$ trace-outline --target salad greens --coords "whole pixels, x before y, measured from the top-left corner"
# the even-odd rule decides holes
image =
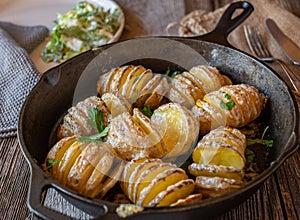
[[[119,27],[120,10],[118,9],[112,12],[109,10],[105,11],[102,7],[97,7],[86,1],[82,1],[73,7],[73,9],[65,14],[58,14],[57,18],[54,22],[55,26],[51,32],[49,40],[41,54],[42,58],[45,62],[61,62],[94,47],[100,46],[109,42],[117,31]]]

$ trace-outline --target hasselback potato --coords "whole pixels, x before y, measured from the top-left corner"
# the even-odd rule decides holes
[[[92,108],[96,108],[103,113],[103,117],[105,125],[109,125],[108,124],[111,117],[110,112],[105,103],[100,98],[95,96],[91,96],[80,102],[68,109],[68,113],[64,116],[63,121],[58,130],[57,135],[59,139],[75,135],[84,136],[92,135],[97,133],[97,129],[92,126],[89,122],[88,118],[89,110]]]
[[[202,100],[197,100],[196,106],[193,106],[192,110],[194,114],[198,119],[200,123],[200,134],[203,135],[207,133],[212,129],[222,126],[226,125],[234,127],[241,127],[256,119],[260,114],[264,107],[267,100],[268,99],[255,88],[249,85],[245,84],[238,84],[236,85],[229,85],[221,87],[219,90],[211,92],[205,95]]]
[[[103,142],[99,144],[93,143],[83,143],[77,141],[77,136],[73,136],[64,138],[57,142],[50,150],[43,165],[44,169],[55,179],[63,185],[68,187],[76,191],[82,195],[93,198],[102,198],[118,181],[122,171],[123,171],[123,161],[120,160],[111,153],[111,146],[107,143]]]
[[[205,94],[217,90],[223,86],[226,85],[232,84],[231,80],[226,76],[221,74],[216,68],[208,66],[201,65],[193,67],[190,71],[186,71],[181,74],[176,75],[171,81],[171,87],[169,92],[168,97],[172,102],[175,102],[190,108],[195,104],[196,100],[203,98]]]
[[[153,125],[148,117],[141,113],[139,109],[135,108],[133,111],[133,115],[127,112],[121,114],[111,120],[110,126],[110,130],[107,136],[107,142],[111,144],[116,154],[121,158],[128,161],[138,158],[145,157],[158,158],[162,158],[167,152],[166,147],[161,135],[158,131]]]
[[[199,131],[199,124],[195,117],[194,118],[192,112],[185,107],[179,104],[175,103],[167,103],[157,108],[153,113],[151,117],[151,121],[154,127],[159,131],[164,143],[165,143],[167,150],[167,154],[165,159],[173,162],[179,157],[190,153],[191,149],[193,149],[197,139]]]
[[[194,191],[194,181],[186,175],[185,171],[170,163],[165,163],[158,159],[152,159],[142,158],[144,159],[133,160],[126,164],[122,174],[120,183],[121,187],[130,200],[137,205],[155,207],[164,206],[168,206],[180,199],[184,199]]]

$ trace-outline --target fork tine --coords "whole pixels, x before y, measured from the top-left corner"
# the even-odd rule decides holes
[[[252,45],[250,34],[251,34],[250,31],[251,33],[250,27],[248,25],[244,25],[243,28],[246,41],[247,44],[249,49],[250,49],[250,50],[252,54],[256,54],[257,55]]]
[[[253,28],[247,25],[246,27],[245,25],[245,35],[247,35],[247,38],[246,38],[248,46],[253,54],[254,54],[258,57],[263,57],[263,54],[258,43],[258,42],[257,38],[256,33]]]
[[[253,27],[254,32],[253,30],[255,36],[257,40],[257,42],[260,48],[261,52],[264,56],[265,57],[270,57],[271,55],[265,44],[261,34],[260,33],[258,28],[257,27]]]

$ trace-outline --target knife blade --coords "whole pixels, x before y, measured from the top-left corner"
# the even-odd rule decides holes
[[[292,63],[296,65],[300,65],[300,48],[287,36],[286,36],[273,20],[269,18],[268,17],[265,21],[265,25],[267,30],[274,40],[278,45],[281,49],[283,53]]]

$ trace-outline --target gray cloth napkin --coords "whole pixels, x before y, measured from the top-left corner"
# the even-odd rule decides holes
[[[0,22],[0,138],[15,136],[17,132],[17,126],[20,109],[29,93],[38,81],[40,76],[34,65],[29,57],[28,53],[29,53],[45,39],[49,32],[47,28],[43,26],[21,26],[6,22]]]

